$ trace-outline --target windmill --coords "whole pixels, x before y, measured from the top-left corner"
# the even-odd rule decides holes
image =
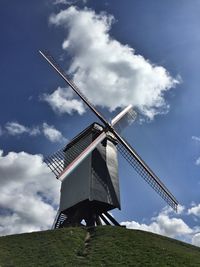
[[[47,165],[55,175],[57,179],[61,181],[61,185],[60,206],[53,225],[54,228],[76,225],[80,225],[83,219],[88,226],[100,225],[102,221],[106,224],[120,225],[110,214],[109,211],[115,208],[120,208],[120,197],[119,186],[118,169],[117,150],[122,155],[133,168],[176,212],[178,204],[176,199],[162,182],[147,165],[125,139],[121,137],[120,132],[126,122],[134,121],[136,117],[136,113],[130,105],[122,111],[109,123],[100,112],[90,102],[73,82],[68,77],[52,56],[47,52],[38,51],[44,58],[74,91],[97,117],[103,124],[94,123],[88,127],[63,148],[45,159]]]

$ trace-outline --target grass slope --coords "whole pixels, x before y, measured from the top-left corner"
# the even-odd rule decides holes
[[[0,238],[0,267],[7,266],[12,267],[46,266],[100,266],[118,266],[165,267],[169,266],[184,267],[200,267],[200,248],[168,238],[150,233],[117,227],[102,226],[88,231],[81,228],[68,228],[51,231],[37,232],[32,233],[8,236]]]

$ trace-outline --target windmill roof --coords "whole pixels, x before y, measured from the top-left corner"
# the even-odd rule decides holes
[[[75,144],[76,143],[82,138],[87,135],[91,133],[97,133],[102,131],[104,127],[98,123],[96,122],[93,123],[86,128],[77,135],[64,147],[63,151],[65,151]],[[113,133],[107,132],[107,138],[108,138],[112,141],[116,142],[117,144],[117,141],[113,135],[111,134]]]
[[[80,139],[89,134],[92,132],[99,132],[103,130],[103,126],[99,124],[96,122],[94,122],[85,129],[82,131],[77,135],[64,147],[63,151],[65,151],[79,141]]]

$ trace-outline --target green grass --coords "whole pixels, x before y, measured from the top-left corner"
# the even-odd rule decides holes
[[[93,266],[97,267],[104,266],[121,266],[162,267],[175,266],[180,267],[200,267],[200,248],[178,241],[168,238],[150,233],[117,227],[102,226],[89,231],[89,236],[87,230],[80,228],[68,228],[51,231],[38,232],[26,234],[8,236],[0,238],[0,267],[9,266],[17,267],[18,266],[22,267],[37,266]]]

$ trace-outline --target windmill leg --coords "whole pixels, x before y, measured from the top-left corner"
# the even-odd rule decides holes
[[[91,212],[90,211],[85,219],[86,223],[86,226],[90,227],[95,226],[96,218],[96,214],[95,214]]]
[[[102,220],[103,220],[106,225],[111,225],[109,221],[106,219],[105,215],[101,214],[99,215]]]
[[[97,214],[96,217],[96,221],[95,219],[96,223],[97,227],[98,225],[102,225],[102,223],[99,216]]]
[[[81,212],[78,208],[77,210],[74,210],[74,211],[67,214],[67,217],[65,221],[63,222],[62,227],[80,226],[81,226],[81,221],[82,219]]]
[[[107,212],[104,213],[109,220],[116,226],[122,226],[113,218],[115,217],[113,217]]]

